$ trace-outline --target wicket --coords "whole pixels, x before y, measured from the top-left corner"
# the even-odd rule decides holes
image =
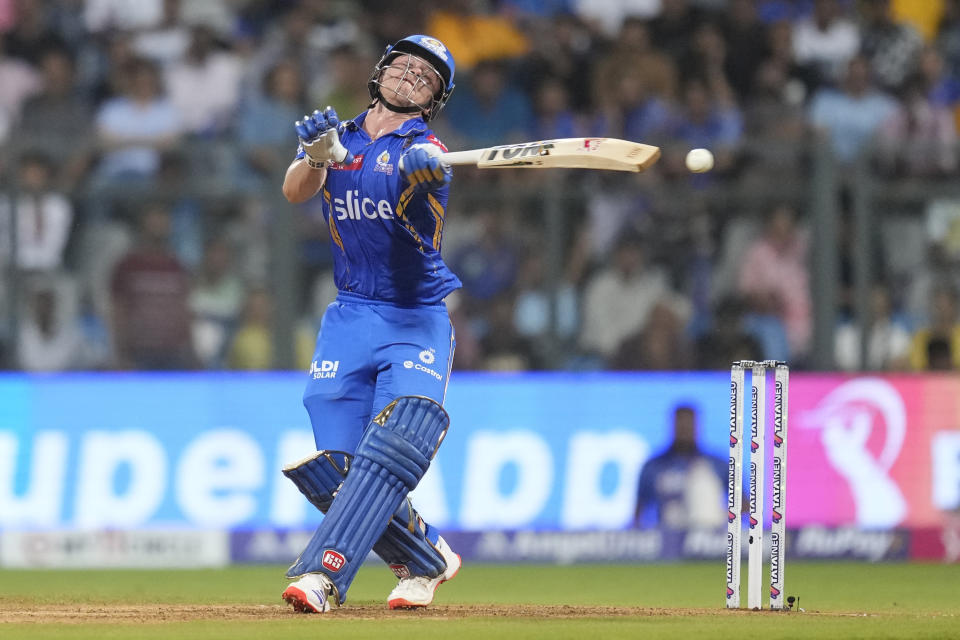
[[[785,609],[784,582],[786,529],[785,524],[787,430],[789,367],[785,362],[771,360],[759,361],[744,360],[733,363],[731,367],[728,482],[728,519],[726,565],[726,608],[740,608],[740,597],[742,481],[743,447],[743,416],[745,369],[751,369],[751,415],[749,489],[747,604],[749,609],[762,609],[761,597],[764,515],[766,392],[766,374],[771,369],[775,371],[772,495],[769,608],[776,610]]]

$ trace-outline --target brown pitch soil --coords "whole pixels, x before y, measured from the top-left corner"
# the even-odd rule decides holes
[[[177,604],[113,605],[58,605],[8,602],[0,605],[0,623],[54,623],[58,624],[81,623],[157,623],[205,620],[267,620],[305,617],[285,605],[199,605]],[[349,604],[324,615],[333,619],[369,619],[373,620],[409,618],[426,619],[454,619],[476,617],[511,618],[547,618],[551,619],[582,618],[742,615],[749,613],[743,610],[703,609],[683,609],[548,605],[435,605],[424,609],[391,611],[381,604]]]

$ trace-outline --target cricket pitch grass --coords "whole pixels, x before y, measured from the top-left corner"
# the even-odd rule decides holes
[[[361,569],[344,607],[324,615],[297,615],[278,598],[286,583],[282,567],[237,567],[213,570],[0,570],[0,638],[108,639],[113,638],[244,639],[289,638],[452,638],[456,640],[534,638],[597,640],[612,638],[736,638],[745,636],[771,638],[960,638],[960,566],[924,564],[787,563],[787,594],[797,596],[805,612],[726,610],[723,605],[723,564],[718,563],[600,566],[512,566],[466,565],[455,579],[439,588],[433,606],[417,611],[388,611],[384,600],[396,581],[387,569],[370,565]]]

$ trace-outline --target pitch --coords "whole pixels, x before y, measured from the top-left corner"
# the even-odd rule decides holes
[[[536,638],[738,637],[747,631],[765,637],[844,638],[848,637],[937,638],[960,636],[960,602],[956,597],[957,566],[794,563],[788,565],[788,592],[799,597],[805,612],[774,613],[724,610],[722,600],[722,563],[627,566],[466,566],[459,577],[439,589],[434,606],[420,611],[388,611],[383,599],[393,585],[393,575],[380,567],[363,567],[345,607],[325,615],[297,615],[279,601],[284,567],[237,567],[220,570],[180,571],[103,570],[89,571],[0,571],[0,636],[8,638],[285,638],[329,633],[338,638],[403,638],[446,637],[455,633],[458,640],[495,637]]]

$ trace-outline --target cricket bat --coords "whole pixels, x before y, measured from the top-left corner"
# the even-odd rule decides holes
[[[598,137],[594,138],[571,138],[536,141],[471,150],[444,153],[441,159],[452,165],[474,165],[480,168],[574,168],[640,172],[646,170],[658,160],[661,152],[659,147],[619,139]]]

